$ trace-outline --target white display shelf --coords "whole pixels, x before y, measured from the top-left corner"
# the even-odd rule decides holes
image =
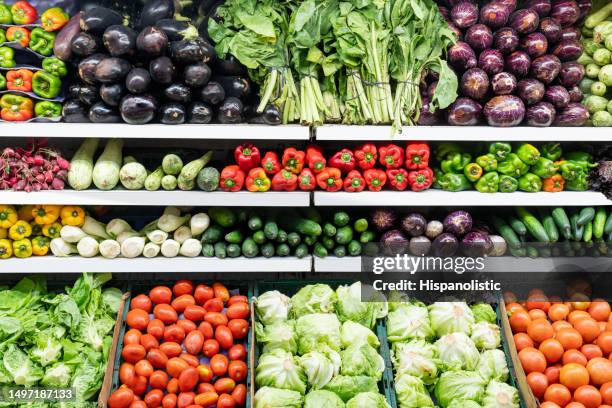
[[[449,192],[431,189],[421,192],[406,191],[402,192],[390,191],[350,193],[346,192],[314,192],[314,205],[319,206],[334,206],[340,208],[347,206],[403,206],[426,207],[434,206],[451,207],[502,206],[612,206],[612,201],[607,199],[601,192],[568,192],[550,193],[545,192],[533,193],[518,192],[512,193],[481,193],[477,191]]]
[[[179,139],[212,140],[218,139],[229,140],[310,140],[310,128],[298,125],[273,126],[244,124],[238,125],[186,125],[174,126],[159,124],[136,126],[124,124],[63,123],[1,123],[0,128],[0,137],[36,137],[59,138],[112,138],[135,139]]]
[[[71,257],[64,258],[49,256],[23,259],[13,258],[5,260],[0,260],[0,273],[46,273],[50,274],[94,272],[133,273],[183,273],[208,272],[212,273],[231,272],[256,273],[308,272],[312,271],[312,260],[310,256],[300,259],[294,257],[278,258],[228,258],[224,259],[199,257],[195,258],[167,258],[159,257],[150,259],[144,258],[127,259],[123,258],[112,259]]]
[[[449,126],[427,126],[411,127],[405,126],[401,134],[393,134],[390,126],[358,126],[336,125],[325,125],[316,129],[316,140],[323,141],[398,141],[406,140],[415,141],[419,140],[430,141],[456,141],[460,142],[475,141],[519,141],[596,142],[612,141],[612,132],[607,128],[570,128],[552,127],[548,128],[522,127],[500,128],[484,126],[457,127]]]
[[[109,191],[93,190],[76,191],[72,190],[63,190],[61,191],[18,192],[12,191],[0,191],[0,204],[32,205],[41,204],[70,205],[101,205],[124,206],[219,206],[250,207],[308,207],[310,203],[310,192],[277,192],[255,193],[246,191],[236,192],[215,192],[193,191],[145,191],[113,190]]]

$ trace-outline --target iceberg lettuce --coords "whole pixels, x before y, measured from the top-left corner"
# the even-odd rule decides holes
[[[437,336],[440,337],[446,334],[461,332],[469,336],[471,333],[473,324],[476,322],[472,311],[465,302],[437,302],[429,306],[431,324]]]

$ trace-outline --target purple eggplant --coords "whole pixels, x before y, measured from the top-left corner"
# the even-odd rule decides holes
[[[509,12],[510,13],[514,11],[517,7],[517,0],[494,0],[499,3],[500,3],[505,6],[506,6]]]
[[[448,53],[448,57],[450,62],[453,67],[461,71],[476,67],[477,63],[476,55],[474,51],[466,42],[459,41],[449,48]]]
[[[127,95],[121,101],[119,110],[124,121],[129,124],[140,125],[148,123],[154,119],[158,109],[158,105],[155,98],[149,95]]]
[[[534,32],[538,28],[539,24],[539,15],[535,10],[531,9],[522,9],[513,13],[510,17],[509,25],[520,35],[528,34]]]
[[[502,72],[497,74],[492,78],[491,83],[492,91],[497,95],[508,95],[514,92],[517,85],[517,81],[515,76],[506,72]]]
[[[423,126],[433,126],[439,122],[439,109],[434,112],[430,112],[429,107],[430,99],[426,97],[423,100],[423,105],[421,109],[418,121],[418,125]]]
[[[517,50],[520,41],[518,35],[515,30],[510,27],[505,27],[500,29],[495,33],[494,38],[494,48],[498,50],[504,54],[509,54]]]
[[[576,85],[568,89],[568,91],[570,95],[570,102],[581,102],[584,96],[583,92],[582,91],[578,85]]]
[[[561,41],[556,45],[552,51],[552,53],[558,57],[562,61],[573,61],[578,59],[582,53],[583,48],[580,42],[575,40],[567,40],[565,41]]]
[[[461,79],[460,89],[461,89],[463,95],[478,100],[482,100],[488,92],[490,84],[488,76],[485,71],[479,68],[472,68],[464,73]]]
[[[427,221],[423,215],[418,213],[412,213],[403,217],[401,221],[401,227],[404,232],[412,237],[415,237],[423,235],[425,231],[427,225]]]
[[[490,77],[498,73],[503,71],[504,67],[504,60],[503,56],[501,52],[495,49],[487,49],[480,54],[478,63],[478,67],[485,71]]]
[[[592,8],[592,4],[593,5],[591,0],[577,0],[577,2],[580,12],[579,20],[581,20],[585,18],[590,12]]]
[[[452,234],[458,237],[462,237],[468,233],[472,229],[473,223],[472,216],[468,212],[464,211],[454,211],[445,218],[443,222],[444,232]]]
[[[527,105],[532,105],[536,103],[541,101],[544,97],[546,89],[543,83],[536,79],[528,78],[529,79],[524,79],[518,82],[517,89],[517,94],[523,101]]]
[[[526,2],[524,8],[530,8],[534,10],[538,13],[539,17],[542,18],[548,16],[552,8],[550,0],[530,0]]]
[[[483,111],[489,125],[491,126],[504,127],[517,126],[522,122],[525,115],[525,106],[521,99],[512,95],[505,95],[501,96],[497,96],[488,101],[485,106]]]
[[[456,254],[459,248],[459,243],[457,239],[453,234],[449,233],[442,233],[436,237],[432,243],[432,251],[434,256],[439,257],[450,257]]]
[[[479,123],[482,111],[482,106],[477,102],[469,98],[459,98],[449,107],[448,114],[448,123],[454,126],[472,126]]]
[[[465,255],[473,258],[477,258],[486,256],[493,248],[493,243],[490,238],[488,234],[481,232],[473,231],[466,234],[461,243],[461,249]]]
[[[547,88],[545,95],[545,100],[553,104],[555,108],[560,109],[565,108],[570,102],[570,96],[568,91],[563,86],[557,85],[552,85]]]
[[[464,38],[467,43],[476,51],[482,51],[489,48],[493,45],[494,38],[491,29],[487,26],[483,24],[477,24],[470,27],[467,31]]]
[[[383,251],[387,256],[392,256],[405,253],[408,249],[409,245],[409,241],[403,233],[399,230],[390,230],[383,234],[381,238],[381,243]]]
[[[511,12],[509,8],[500,2],[494,1],[483,6],[480,11],[480,22],[487,25],[493,29],[496,29],[505,26],[508,21],[510,13]]]
[[[141,31],[136,40],[136,46],[139,52],[141,52],[146,58],[151,59],[159,56],[166,51],[169,42],[167,36],[164,31],[156,27],[146,27]]]
[[[559,80],[559,83],[565,87],[570,88],[577,85],[584,78],[585,74],[585,70],[584,66],[577,62],[572,61],[570,62],[566,62],[562,64],[561,69],[558,76]]]
[[[560,39],[560,41],[568,40],[579,41],[581,38],[581,31],[576,27],[570,26],[572,27],[567,27],[562,29]]]
[[[577,22],[580,17],[580,9],[576,1],[572,0],[558,0],[553,3],[550,16],[554,19],[563,27],[567,27],[572,25]]]
[[[561,69],[561,62],[557,56],[548,54],[544,56],[536,58],[531,65],[531,75],[545,84],[549,84],[553,82],[557,77]]]
[[[82,60],[78,65],[78,74],[81,80],[86,83],[91,85],[96,84],[97,80],[95,74],[97,66],[109,56],[102,54],[94,54]]]
[[[463,1],[455,5],[451,10],[451,18],[454,24],[458,27],[464,29],[469,27],[477,23],[479,16],[479,12],[478,5],[467,1]]]
[[[566,108],[558,112],[554,122],[553,121],[554,126],[569,127],[579,127],[584,126],[587,122],[589,118],[589,112],[582,104],[578,103],[570,103]]]
[[[506,57],[505,65],[506,71],[512,73],[516,76],[520,78],[524,77],[528,75],[531,64],[531,59],[527,53],[523,51],[515,51],[515,52]]]
[[[539,32],[535,32],[527,35],[522,38],[520,43],[520,47],[532,58],[536,58],[544,55],[547,53],[548,45],[548,41],[545,35]]]
[[[443,18],[447,21],[451,20],[450,16],[450,12],[449,8],[442,6],[438,6],[439,11]]]
[[[555,20],[549,17],[545,17],[540,22],[539,31],[546,36],[549,43],[555,43],[559,41],[561,37],[562,28],[560,24]]]
[[[462,30],[452,23],[448,23],[449,28],[454,32],[457,37],[458,41],[464,40],[463,39],[463,34]]]
[[[532,105],[527,108],[526,117],[526,122],[529,126],[540,127],[547,127],[551,126],[555,119],[556,111],[554,107],[551,103],[545,102],[539,102],[533,105]]]
[[[80,25],[80,21],[82,13],[80,12],[72,17],[69,21],[56,36],[53,47],[54,55],[64,61],[69,61],[72,56],[72,48],[71,48],[73,40],[81,31]]]

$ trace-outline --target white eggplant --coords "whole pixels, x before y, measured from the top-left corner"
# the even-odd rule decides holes
[[[193,216],[190,221],[190,227],[192,236],[196,237],[200,235],[206,231],[210,225],[210,217],[205,213],[198,213]]]
[[[169,258],[173,258],[177,256],[178,256],[180,249],[180,244],[172,239],[167,239],[161,246],[161,252],[164,257]]]
[[[101,255],[105,258],[109,259],[113,259],[117,257],[121,254],[121,245],[117,241],[113,240],[103,240],[99,245],[99,251]]]

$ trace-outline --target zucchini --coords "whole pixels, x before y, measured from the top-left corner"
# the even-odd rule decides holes
[[[567,214],[563,208],[559,207],[552,210],[551,214],[558,228],[565,239],[571,239],[572,231],[569,218],[568,218]]]
[[[587,243],[591,242],[592,244],[593,230],[593,224],[594,223],[590,222],[584,226],[584,231],[582,236],[582,240]]]
[[[284,257],[289,256],[291,251],[289,246],[283,242],[276,247],[276,250],[277,256]]]
[[[162,178],[161,183],[162,188],[167,191],[171,191],[176,189],[178,184],[178,182],[175,176],[171,175],[167,175]]]
[[[314,245],[317,241],[317,237],[311,236],[305,236],[304,238],[303,236],[304,243],[308,245]]]
[[[321,244],[328,250],[332,250],[335,246],[336,245],[334,239],[329,237],[323,237],[321,240]]]
[[[75,190],[83,190],[88,188],[92,185],[93,169],[93,159],[99,144],[99,139],[95,138],[85,140],[74,155],[70,163],[70,169],[68,172],[68,184]]]
[[[559,239],[559,233],[555,222],[552,216],[547,209],[541,209],[539,212],[542,223],[549,238],[551,243],[556,243]]]
[[[323,234],[328,237],[333,237],[335,236],[337,231],[336,227],[332,224],[330,223],[325,223],[323,227]]]
[[[202,190],[208,192],[212,192],[217,190],[219,186],[220,180],[220,173],[216,168],[212,167],[204,167],[198,174],[196,182],[198,187]]]
[[[500,217],[494,216],[492,219],[492,223],[495,228],[501,235],[508,244],[509,248],[514,249],[518,249],[521,247],[521,243],[518,237],[513,229],[502,219]]]
[[[213,207],[209,209],[208,216],[216,223],[222,227],[227,228],[231,227],[235,225],[237,221],[236,215],[234,211],[228,208],[222,207]]]
[[[254,231],[260,230],[263,226],[263,222],[261,218],[257,214],[253,214],[248,220],[248,228]]]
[[[596,212],[593,222],[593,237],[597,240],[603,237],[606,220],[606,209],[603,207],[599,207]]]
[[[287,242],[290,247],[295,247],[301,244],[301,238],[299,234],[295,232],[292,232],[287,235]]]
[[[320,243],[316,242],[314,246],[314,255],[321,258],[324,258],[328,256],[328,252],[326,248]]]
[[[163,168],[159,167],[147,176],[144,183],[144,186],[147,191],[158,191],[161,187],[161,182],[164,175]]]
[[[223,230],[220,226],[216,225],[211,225],[203,234],[201,238],[202,244],[214,244],[222,240],[223,234]]]
[[[516,210],[518,215],[521,220],[525,225],[530,233],[537,241],[546,243],[551,241],[545,230],[543,226],[537,218],[523,207],[518,207]]]
[[[227,257],[227,247],[225,243],[223,242],[217,242],[214,246],[214,252],[216,257],[219,258],[223,259]]]
[[[357,256],[361,255],[362,249],[361,245],[358,241],[353,240],[351,241],[350,241],[347,247],[348,253],[351,256]]]
[[[592,207],[586,207],[581,210],[578,217],[577,221],[576,221],[578,226],[583,226],[590,222],[594,219],[595,213],[595,209]]]
[[[515,217],[510,217],[509,222],[509,223],[512,228],[519,236],[524,237],[527,233],[527,228],[523,222],[517,218]]]
[[[266,238],[270,240],[274,240],[277,238],[279,230],[278,225],[273,221],[268,221],[264,226],[264,234]]]
[[[607,218],[604,227],[604,233],[605,235],[609,235],[612,234],[612,213],[611,211]]]
[[[241,249],[240,245],[236,244],[230,244],[228,245],[227,246],[227,253],[228,257],[233,258],[235,258],[240,257],[241,253]]]
[[[231,244],[240,244],[243,240],[243,235],[241,231],[237,230],[228,233],[224,236],[225,241]]]
[[[209,151],[201,157],[187,164],[182,168],[180,172],[180,176],[185,180],[195,181],[196,178],[201,170],[209,163],[213,156],[213,152]]]
[[[307,245],[305,244],[300,244],[295,250],[295,256],[300,259],[305,257],[309,255],[309,249]]]
[[[584,233],[584,226],[582,226],[578,225],[577,221],[579,217],[579,214],[575,214],[570,217],[570,221],[572,228],[572,237],[574,241],[579,242],[581,241]]]
[[[526,255],[531,258],[537,258],[539,254],[538,249],[532,246],[528,246],[530,247],[527,247]]]
[[[253,237],[254,242],[258,244],[263,244],[266,242],[266,238],[263,231],[261,230],[254,232],[252,239]]]
[[[527,252],[525,248],[510,248],[510,254],[516,257],[525,257],[527,254]]]
[[[207,257],[213,257],[215,256],[214,245],[210,244],[206,244],[202,245],[202,256]]]
[[[285,230],[297,232],[303,235],[318,236],[322,235],[322,229],[320,224],[314,221],[307,219],[303,218],[289,217],[285,217],[283,221],[283,226]]]
[[[162,169],[165,174],[170,175],[178,176],[181,172],[184,166],[182,159],[178,155],[174,154],[167,154],[162,161]]]
[[[120,172],[122,164],[122,155],[123,141],[120,139],[112,139],[108,141],[102,154],[98,159],[93,170],[93,181],[96,187],[101,190],[111,190],[116,187],[119,182]]]
[[[242,252],[244,256],[248,258],[252,258],[257,256],[259,252],[259,248],[258,246],[252,238],[247,238],[242,244]]]
[[[542,247],[537,251],[539,251],[538,253],[540,257],[548,258],[551,257],[552,253],[550,248],[546,247]]]
[[[274,244],[270,243],[265,243],[261,248],[262,257],[263,256],[266,258],[270,258],[274,256],[275,254],[275,248]]]
[[[343,245],[347,245],[353,238],[353,231],[351,227],[349,226],[345,226],[338,229],[335,238],[335,240],[338,244]]]
[[[287,241],[288,236],[287,232],[283,230],[279,230],[276,240],[277,243],[286,243]]]
[[[346,212],[342,211],[335,213],[333,217],[333,222],[336,227],[342,227],[347,226],[350,221],[350,217]]]
[[[335,257],[341,258],[346,256],[347,255],[347,251],[345,246],[343,245],[336,247],[333,252]]]

